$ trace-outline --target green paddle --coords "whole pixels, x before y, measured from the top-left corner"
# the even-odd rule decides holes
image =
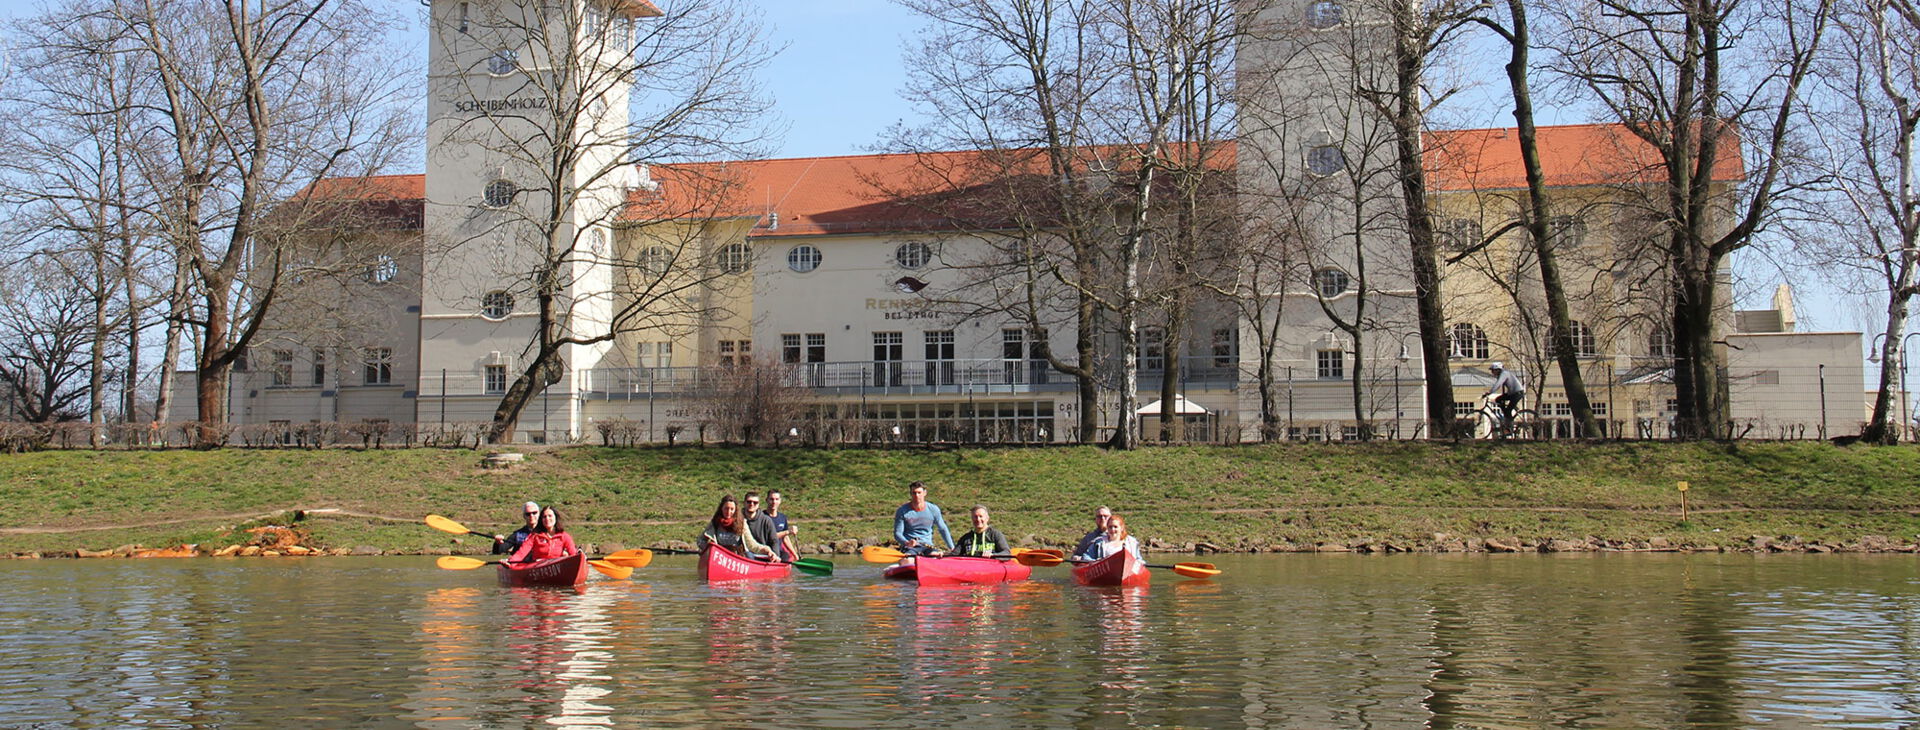
[[[832,576],[835,565],[827,560],[819,558],[799,558],[791,563],[795,568],[810,575],[823,576]]]

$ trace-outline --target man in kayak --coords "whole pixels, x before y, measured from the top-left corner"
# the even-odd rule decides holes
[[[493,541],[492,554],[501,555],[513,555],[528,536],[536,530],[541,516],[541,506],[534,502],[528,500],[523,506],[525,524],[517,530],[507,536],[493,535]]]
[[[985,557],[1005,557],[1011,554],[1007,541],[1001,532],[990,526],[990,518],[988,508],[983,505],[975,505],[971,511],[973,530],[963,535],[955,544],[954,555]]]
[[[908,556],[925,555],[936,556],[942,554],[934,540],[935,527],[947,546],[951,547],[954,543],[948,526],[939,507],[926,500],[927,488],[921,481],[914,481],[909,486],[910,501],[897,508],[894,520],[894,538]]]
[[[797,533],[797,526],[791,524],[781,509],[783,505],[783,493],[778,490],[769,490],[766,496],[767,502],[766,516],[772,521],[775,528],[774,538],[778,541],[774,546],[778,549],[784,560],[791,562],[797,558],[797,551],[791,538]]]
[[[762,545],[775,548],[775,558],[784,559],[778,549],[777,528],[771,517],[761,510],[762,499],[757,492],[747,492],[744,496],[747,527],[755,541]]]
[[[1096,528],[1085,535],[1075,548],[1072,554],[1079,555],[1087,553],[1095,543],[1106,540],[1107,527],[1113,513],[1109,507],[1101,506],[1095,510]]]

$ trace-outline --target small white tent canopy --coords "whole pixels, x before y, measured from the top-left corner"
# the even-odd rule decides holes
[[[1204,415],[1209,412],[1202,407],[1191,402],[1182,395],[1176,395],[1174,407],[1174,413],[1178,415]],[[1160,415],[1162,411],[1162,400],[1156,400],[1136,410],[1136,415]]]

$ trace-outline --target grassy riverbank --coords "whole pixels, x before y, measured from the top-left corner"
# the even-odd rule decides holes
[[[1894,549],[1920,541],[1920,449],[1805,444],[1476,444],[1378,443],[1154,448],[1124,454],[1084,448],[931,451],[569,448],[529,453],[526,465],[504,473],[482,470],[478,452],[451,450],[42,452],[0,458],[0,554],[194,543],[214,547],[244,541],[246,527],[291,519],[261,516],[281,510],[323,510],[300,523],[320,546],[414,552],[473,549],[407,520],[438,512],[480,529],[503,529],[522,499],[558,504],[584,541],[639,546],[691,538],[721,493],[783,488],[804,547],[839,540],[877,541],[885,536],[907,480],[925,479],[958,533],[973,502],[992,505],[996,524],[1016,542],[1065,541],[1085,530],[1090,507],[1105,503],[1128,515],[1135,533],[1176,545],[1207,543],[1227,549],[1481,549],[1549,544],[1562,549],[1682,546],[1750,549],[1756,535],[1784,545]],[[1689,480],[1690,519],[1681,520],[1675,480]]]

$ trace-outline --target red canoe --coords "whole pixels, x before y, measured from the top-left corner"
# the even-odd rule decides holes
[[[504,564],[497,566],[500,585],[517,587],[528,586],[553,586],[564,587],[580,585],[587,581],[589,565],[583,553],[515,566]]]
[[[949,556],[945,557],[918,557],[914,565],[893,565],[883,570],[883,577],[894,579],[916,579],[923,585],[977,584],[1022,580],[1030,576],[1032,568],[1012,560],[986,557]]]
[[[748,559],[728,549],[715,545],[709,545],[700,555],[699,574],[702,579],[711,582],[776,579],[789,576],[793,567],[786,563],[772,563]]]
[[[1075,566],[1072,570],[1074,579],[1081,585],[1094,586],[1133,586],[1148,585],[1150,574],[1143,560],[1134,557],[1132,553],[1124,550],[1115,555],[1096,561]]]

